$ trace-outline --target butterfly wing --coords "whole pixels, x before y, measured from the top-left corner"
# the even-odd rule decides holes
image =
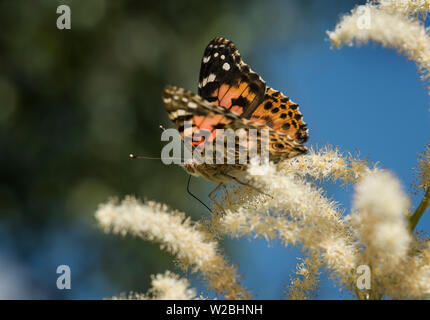
[[[184,138],[185,122],[189,122],[192,128],[192,133],[194,137],[203,136],[210,136],[212,141],[215,137],[215,129],[223,129],[226,125],[239,118],[236,114],[230,112],[224,108],[214,105],[203,99],[199,96],[187,90],[173,86],[167,86],[164,91],[162,98],[170,119],[178,130],[183,140]],[[204,142],[203,139],[197,141],[193,141],[193,148]]]
[[[216,136],[216,129],[231,129],[235,131],[241,129],[255,129],[259,131],[266,129],[269,134],[269,152],[271,161],[278,162],[282,159],[293,157],[305,153],[307,149],[303,146],[292,139],[288,134],[276,131],[266,125],[250,120],[244,118],[222,107],[214,105],[195,94],[187,90],[168,85],[163,92],[163,100],[171,120],[184,140],[184,122],[187,121],[191,122],[193,135],[202,136],[209,136],[211,142]],[[195,148],[204,142],[203,140],[193,142],[193,147]],[[225,159],[227,159],[227,148],[224,148],[225,152]],[[236,160],[238,157],[238,150],[235,150],[236,154]],[[202,134],[203,130],[207,134]]]
[[[199,79],[198,92],[201,97],[217,106],[221,106],[242,117],[268,126],[279,132],[285,133],[298,142],[303,144],[308,138],[308,130],[297,105],[280,92],[268,87],[262,78],[256,73],[252,71],[248,65],[244,63],[235,45],[230,41],[223,38],[215,38],[208,45],[204,51]]]
[[[291,138],[299,143],[305,143],[308,138],[308,131],[302,115],[297,104],[296,104],[280,92],[268,87],[264,98],[250,116],[250,120],[266,125],[272,128],[276,131],[284,133],[290,136]]]
[[[281,93],[267,86],[263,79],[242,61],[240,54],[232,42],[223,38],[215,38],[209,43],[204,52],[199,79],[198,90],[199,95],[195,95],[189,91],[171,86],[167,86],[163,94],[163,100],[170,117],[184,140],[184,121],[189,121],[192,126],[192,133],[195,140],[192,144],[194,148],[198,147],[203,149],[205,140],[213,141],[216,137],[216,129],[267,129],[269,133],[269,149],[270,159],[275,162],[305,153],[307,149],[302,145],[308,138],[308,130],[297,105]]]
[[[245,118],[249,118],[249,116],[260,103],[264,97],[266,90],[266,84],[257,73],[253,72],[248,65],[243,62],[240,55],[233,42],[223,38],[215,38],[209,43],[204,52],[201,65],[198,88],[198,94],[206,100],[216,105],[221,106],[232,112]]]

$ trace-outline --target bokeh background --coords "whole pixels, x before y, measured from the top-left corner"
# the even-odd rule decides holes
[[[0,5],[0,298],[31,299],[98,299],[130,291],[146,292],[151,274],[163,272],[168,269],[179,272],[170,255],[160,250],[158,245],[129,237],[124,238],[102,234],[93,216],[98,204],[114,196],[121,198],[129,194],[164,202],[198,219],[209,212],[186,193],[187,174],[177,166],[165,166],[160,161],[148,160],[132,161],[127,157],[131,152],[148,156],[159,156],[162,146],[158,125],[171,126],[160,98],[163,86],[173,84],[196,91],[201,57],[206,44],[214,37],[223,36],[235,42],[245,61],[273,87],[282,91],[299,104],[310,129],[310,145],[333,145],[368,158],[395,172],[409,193],[415,177],[413,171],[418,155],[430,138],[429,97],[413,63],[393,51],[371,44],[358,48],[331,49],[325,31],[333,29],[341,14],[364,1],[331,0],[247,1],[190,1],[86,0],[76,1],[31,0],[1,0]],[[244,276],[244,283],[260,298],[281,299],[300,255],[299,249],[263,241],[226,239],[223,243],[227,254]],[[323,273],[319,298],[327,299],[350,298],[349,294],[342,292]],[[72,30],[56,29],[56,7],[61,4],[69,4],[72,14]],[[72,290],[56,289],[56,267],[62,264],[70,265],[72,273]],[[328,192],[348,210],[353,190],[327,184]],[[193,179],[192,189],[204,201],[214,185],[201,179]],[[418,225],[419,229],[430,231],[430,219],[427,213]],[[180,273],[191,278],[193,287],[205,290],[197,277]]]

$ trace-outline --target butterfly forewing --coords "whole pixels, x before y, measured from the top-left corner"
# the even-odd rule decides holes
[[[248,118],[260,103],[264,97],[266,89],[266,84],[257,73],[253,72],[248,65],[243,62],[240,55],[233,42],[223,38],[215,38],[209,43],[204,52],[201,65],[198,88],[198,94],[208,101],[216,105],[221,106],[242,117]]]

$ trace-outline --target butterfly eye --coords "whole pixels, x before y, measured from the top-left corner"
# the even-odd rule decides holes
[[[283,149],[284,147],[284,145],[279,143],[275,144],[275,147],[278,149]]]

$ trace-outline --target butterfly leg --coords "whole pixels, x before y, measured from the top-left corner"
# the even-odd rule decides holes
[[[209,207],[193,194],[190,190],[190,184],[192,175],[189,175],[188,181],[187,184],[187,192],[194,198],[198,201],[204,206],[212,213],[212,211]]]
[[[228,177],[232,179],[236,182],[240,184],[248,187],[252,189],[269,197],[273,199],[274,198],[270,195],[264,192],[257,188],[246,182],[241,181],[235,177],[233,176],[227,175]]]
[[[223,183],[219,183],[215,189],[211,191],[208,195],[209,199],[211,199],[211,200],[225,215],[225,212],[223,208],[216,200],[214,196],[217,191],[222,187],[226,188],[225,187]]]

